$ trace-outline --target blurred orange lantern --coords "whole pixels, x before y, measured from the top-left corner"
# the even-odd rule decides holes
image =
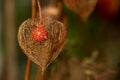
[[[119,7],[119,0],[98,0],[97,7],[97,11],[100,16],[105,19],[110,20],[114,20],[114,19],[117,15]]]

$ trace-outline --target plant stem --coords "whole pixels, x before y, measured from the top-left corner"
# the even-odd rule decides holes
[[[27,62],[26,70],[24,80],[29,80],[30,76],[31,63],[31,61],[28,57]]]
[[[16,24],[15,17],[15,5],[16,3],[15,2],[17,1],[13,0],[4,0],[4,3],[2,8],[1,9],[1,5],[3,2],[2,0],[0,3],[1,3],[0,5],[0,13],[4,15],[0,16],[4,20],[0,21],[1,22],[4,24],[1,26],[0,27],[4,28],[3,29],[2,33],[4,34],[4,39],[2,39],[3,37],[0,38],[0,39],[5,40],[3,44],[5,46],[4,49],[5,55],[2,55],[4,56],[0,58],[4,58],[2,59],[6,61],[3,61],[3,65],[6,67],[3,67],[3,72],[4,72],[6,73],[1,76],[2,78],[3,76],[3,79],[1,80],[18,80],[18,76],[17,71],[18,67],[17,66],[17,57],[16,52],[17,54],[16,46],[17,48],[15,41],[16,43],[16,35],[17,37],[16,32],[15,26],[16,28],[15,22]],[[0,61],[0,65],[1,67],[1,63]],[[0,71],[0,76],[1,74],[1,73]],[[5,71],[4,70],[5,68]]]
[[[42,12],[40,2],[40,0],[37,0],[37,1],[39,12],[40,24],[42,24]]]
[[[36,16],[36,0],[32,0],[32,18],[33,20]]]
[[[31,65],[31,61],[28,57],[27,62],[25,74],[24,80],[30,80],[30,75]],[[32,15],[32,19],[34,19],[36,16],[36,0],[32,0],[32,13],[31,11]]]

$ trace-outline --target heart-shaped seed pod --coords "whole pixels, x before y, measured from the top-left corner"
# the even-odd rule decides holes
[[[29,59],[36,63],[36,64],[40,65],[40,66],[42,69],[43,72],[47,67],[58,55],[62,49],[64,45],[66,37],[66,29],[64,25],[60,22],[53,19],[49,17],[45,17],[47,18],[43,18],[43,22],[40,28],[38,25],[40,21],[39,19],[28,19],[21,24],[19,28],[18,35],[18,41],[20,46]]]
[[[65,5],[72,11],[75,13],[80,16],[83,21],[86,21],[91,13],[92,13],[95,8],[97,1],[98,0],[63,0]]]

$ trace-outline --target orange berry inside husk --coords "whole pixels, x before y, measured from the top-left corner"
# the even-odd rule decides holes
[[[47,31],[43,26],[39,26],[35,28],[34,28],[32,32],[32,36],[35,41],[42,42],[46,40],[47,39],[47,35],[48,35]]]

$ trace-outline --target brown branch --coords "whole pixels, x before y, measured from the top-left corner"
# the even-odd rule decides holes
[[[15,23],[15,0],[4,0],[4,4],[3,7],[4,5],[3,9],[4,8],[3,12],[4,10],[3,15],[4,13],[3,17],[4,25],[1,27],[5,27],[5,30],[3,32],[5,33],[2,33],[6,35],[4,35],[5,37],[5,44],[4,42],[5,48],[4,50],[5,54],[5,58],[4,56],[5,64],[4,62],[5,66],[5,71],[6,69],[5,75],[2,76],[6,79],[4,80],[18,80],[18,76],[17,78],[18,75],[16,71],[17,71],[17,58],[16,51],[17,53],[16,48],[16,35],[15,26],[16,28]]]
[[[25,74],[24,80],[30,80],[30,75],[31,65],[31,61],[28,57],[27,62]],[[36,0],[32,0],[32,18],[33,20],[36,16]]]
[[[32,0],[32,18],[33,20],[36,16],[36,0]]]
[[[42,10],[41,9],[40,0],[37,0],[37,1],[39,12],[40,24],[42,24],[42,11],[41,13]]]
[[[27,62],[27,64],[25,74],[24,80],[30,80],[29,77],[30,79],[30,75],[31,63],[30,59],[28,57]]]

